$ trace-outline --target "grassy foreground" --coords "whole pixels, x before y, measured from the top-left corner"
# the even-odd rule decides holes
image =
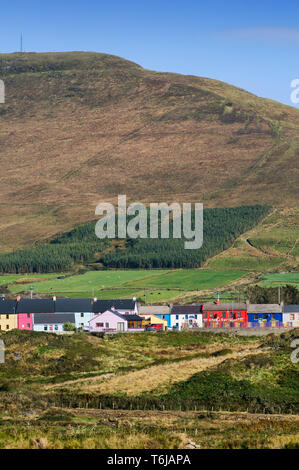
[[[203,448],[248,448],[299,447],[299,380],[298,365],[291,362],[291,341],[299,335],[299,329],[264,337],[242,337],[234,335],[190,332],[177,332],[122,334],[107,339],[103,339],[84,334],[65,336],[43,333],[14,331],[0,334],[6,345],[6,363],[0,365],[0,448],[184,448],[195,444]]]

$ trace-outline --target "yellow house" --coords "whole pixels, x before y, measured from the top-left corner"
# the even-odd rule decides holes
[[[167,329],[170,310],[169,306],[161,305],[155,305],[151,306],[145,305],[147,306],[139,306],[138,313],[139,311],[139,316],[140,316],[146,319],[148,324],[162,324],[163,326],[163,330]]]
[[[16,309],[16,304],[17,302],[13,300],[5,300],[3,297],[0,301],[0,331],[9,331],[13,329],[16,329],[18,325],[17,318],[17,314],[15,313]]]
[[[17,314],[0,314],[0,331],[8,331],[13,329],[17,329]]]
[[[144,318],[144,320],[143,325],[150,324],[154,325],[157,324],[162,324],[162,329],[165,330],[167,326],[167,321],[152,314],[144,314],[140,313],[139,316]]]

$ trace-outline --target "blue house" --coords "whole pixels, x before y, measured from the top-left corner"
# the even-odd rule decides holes
[[[282,306],[278,304],[249,304],[247,309],[248,313],[248,322],[252,324],[252,326],[283,326],[282,310]]]

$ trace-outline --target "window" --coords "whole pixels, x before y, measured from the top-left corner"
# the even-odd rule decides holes
[[[177,328],[179,325],[178,321],[176,324]]]
[[[9,319],[9,314],[7,314],[6,317],[6,319]]]
[[[84,313],[81,313],[81,318],[84,317]]]
[[[6,329],[9,330],[9,325],[6,325]]]
[[[214,313],[213,316],[214,319],[217,319],[217,315],[218,317],[217,313]]]
[[[185,318],[186,319],[188,319],[188,315],[186,313]]]
[[[179,315],[176,315],[176,320],[180,319],[179,318]]]
[[[109,328],[109,322],[106,322],[105,324],[105,328]]]
[[[295,320],[295,314],[290,314],[290,320]]]
[[[238,318],[241,318],[242,314],[241,316],[241,312],[238,312]]]
[[[226,318],[226,312],[222,312],[222,318]]]
[[[263,314],[263,320],[267,320],[268,318],[268,314]]]
[[[258,320],[258,314],[254,314],[254,320]]]
[[[0,330],[2,330],[2,326],[0,324]]]
[[[195,319],[197,319],[197,314],[194,315]]]
[[[205,311],[204,316],[204,318],[207,318],[207,313]]]
[[[27,314],[27,318],[30,318],[30,314]]]
[[[102,327],[105,325],[102,323],[96,323],[96,327]]]
[[[56,326],[54,327],[55,331],[58,331],[58,325],[54,325]]]
[[[27,323],[27,328],[30,329],[30,325],[31,324]]]
[[[162,315],[162,318],[165,319],[165,315]]]
[[[84,323],[80,323],[80,327],[84,328],[82,327],[84,327]]]
[[[45,332],[46,330],[47,332],[48,328],[45,324],[44,329]]]

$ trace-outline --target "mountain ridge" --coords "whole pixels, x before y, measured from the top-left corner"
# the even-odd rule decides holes
[[[130,61],[114,56],[97,53],[72,52],[68,53],[42,53],[0,54],[0,76],[6,84],[6,104],[0,106],[0,155],[3,171],[0,177],[0,205],[2,214],[0,250],[5,251],[30,245],[93,219],[96,205],[101,201],[116,202],[117,194],[127,194],[128,201],[155,202],[203,202],[206,207],[219,207],[262,203],[281,208],[296,206],[298,198],[296,167],[299,151],[299,113],[297,109],[255,95],[239,88],[208,78],[150,71]]]

